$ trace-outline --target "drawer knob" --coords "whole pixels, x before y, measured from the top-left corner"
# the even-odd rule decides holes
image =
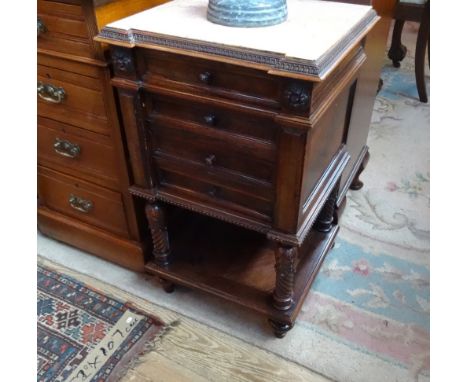
[[[219,189],[216,187],[215,186],[211,187],[208,191],[208,194],[212,197],[216,197],[219,193]]]
[[[75,158],[79,156],[81,149],[79,145],[77,144],[72,143],[66,140],[63,140],[59,138],[56,138],[56,140],[54,144],[54,149],[56,153],[62,156],[70,158]]]
[[[59,104],[62,103],[65,98],[66,94],[65,90],[63,88],[59,87],[49,84],[45,84],[38,80],[37,85],[37,93],[39,97],[47,102]]]
[[[199,77],[200,81],[206,84],[210,84],[212,81],[213,77],[211,73],[209,72],[204,72],[199,75]]]
[[[216,126],[217,122],[217,117],[213,115],[207,115],[203,117],[206,124],[212,126]]]
[[[94,205],[92,201],[84,199],[81,198],[72,194],[71,194],[69,198],[69,203],[72,208],[79,211],[80,212],[84,213],[88,213],[92,210]]]
[[[216,160],[216,156],[214,155],[210,155],[205,158],[205,163],[210,166],[213,166],[215,164]]]
[[[39,36],[47,31],[47,29],[45,25],[42,20],[38,17],[37,18],[37,36]]]

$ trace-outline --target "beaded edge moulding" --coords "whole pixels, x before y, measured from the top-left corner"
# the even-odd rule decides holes
[[[208,20],[214,23],[226,26],[237,27],[264,27],[279,24],[287,20],[288,13],[286,0],[209,0],[207,15]]]

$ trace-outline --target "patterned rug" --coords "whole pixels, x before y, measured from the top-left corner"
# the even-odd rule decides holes
[[[43,382],[82,382],[87,381],[91,382],[116,381],[122,377],[127,369],[139,355],[150,349],[149,344],[153,343],[158,335],[163,332],[164,324],[157,318],[151,317],[97,291],[93,290],[71,278],[54,272],[38,265],[37,278],[37,380]]]

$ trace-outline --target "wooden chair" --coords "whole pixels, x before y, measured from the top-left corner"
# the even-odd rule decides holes
[[[392,41],[388,56],[392,61],[395,67],[400,67],[400,62],[406,57],[407,48],[401,43],[401,37],[404,24],[407,21],[414,21],[420,23],[417,39],[415,58],[415,66],[416,82],[420,101],[426,103],[428,102],[425,80],[425,60],[426,48],[428,48],[428,55],[430,56],[430,0],[399,0],[395,7],[394,14],[395,23],[392,37]]]

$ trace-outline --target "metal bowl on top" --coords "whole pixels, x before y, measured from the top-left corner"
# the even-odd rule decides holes
[[[264,27],[279,24],[286,20],[288,13],[286,0],[209,0],[207,19],[210,21],[217,24],[234,27]]]

